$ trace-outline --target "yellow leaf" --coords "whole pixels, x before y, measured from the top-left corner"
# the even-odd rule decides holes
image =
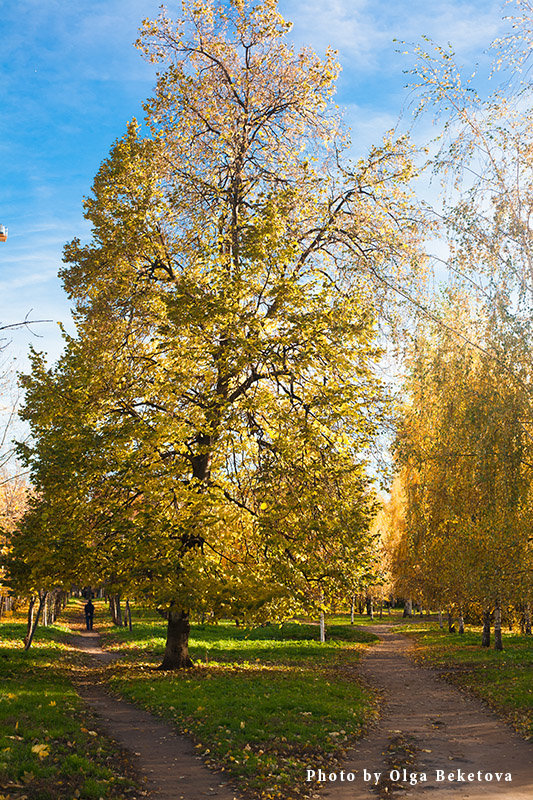
[[[37,755],[40,760],[46,758],[49,754],[49,749],[48,745],[44,744],[40,744],[32,746],[31,751]]]

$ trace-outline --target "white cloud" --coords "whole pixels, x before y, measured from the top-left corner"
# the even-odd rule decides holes
[[[497,0],[490,2],[470,2],[439,0],[429,3],[424,0],[402,0],[392,3],[388,0],[331,0],[327,3],[317,0],[280,0],[280,11],[294,23],[292,37],[300,43],[309,43],[319,51],[330,45],[338,49],[344,69],[370,72],[391,66],[390,61],[396,62],[399,72],[402,67],[395,53],[394,38],[403,41],[418,41],[423,34],[443,44],[451,41],[461,55],[468,56],[488,46],[501,28],[501,3]]]

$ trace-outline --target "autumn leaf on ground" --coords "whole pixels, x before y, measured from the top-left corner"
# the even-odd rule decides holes
[[[44,744],[36,744],[30,750],[38,756],[41,761],[48,756],[50,752],[48,745]]]

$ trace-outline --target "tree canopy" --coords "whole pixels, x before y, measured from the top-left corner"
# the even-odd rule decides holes
[[[413,174],[409,142],[389,138],[354,165],[347,158],[348,141],[332,101],[338,66],[330,50],[322,60],[307,48],[298,52],[284,38],[289,27],[270,0],[253,7],[238,0],[222,6],[207,1],[184,3],[182,19],[144,21],[138,45],[147,58],[160,66],[154,96],[147,101],[145,127],[132,121],[100,168],[84,210],[92,226],[92,242],[72,241],[65,249],[64,285],[76,308],[77,337],[69,338],[58,366],[47,370],[42,357],[34,353],[32,374],[25,377],[25,417],[31,426],[33,442],[20,448],[39,493],[17,539],[17,558],[38,568],[34,542],[39,529],[39,552],[54,561],[53,580],[105,580],[157,603],[170,622],[164,667],[187,666],[186,639],[190,609],[245,607],[251,612],[301,608],[319,603],[372,544],[369,529],[376,498],[367,467],[370,448],[388,411],[388,397],[374,367],[380,356],[376,326],[387,275],[413,272],[418,234],[408,184]]]

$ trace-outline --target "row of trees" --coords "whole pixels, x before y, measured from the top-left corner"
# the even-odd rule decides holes
[[[404,408],[395,451],[401,470],[390,506],[390,520],[397,533],[392,542],[394,572],[403,595],[412,596],[434,608],[453,608],[457,613],[461,630],[463,613],[484,618],[486,627],[494,611],[496,646],[501,647],[501,609],[510,606],[522,617],[524,628],[531,630],[530,606],[533,586],[533,559],[531,522],[533,475],[531,428],[531,399],[528,390],[495,357],[491,347],[494,319],[487,320],[479,308],[474,320],[469,305],[455,296],[449,310],[471,341],[484,343],[480,351],[462,342],[441,327],[429,326],[419,332],[418,347],[413,351],[409,375],[410,401]],[[510,360],[523,343],[506,341],[506,352]],[[488,645],[488,627],[482,642]]]

